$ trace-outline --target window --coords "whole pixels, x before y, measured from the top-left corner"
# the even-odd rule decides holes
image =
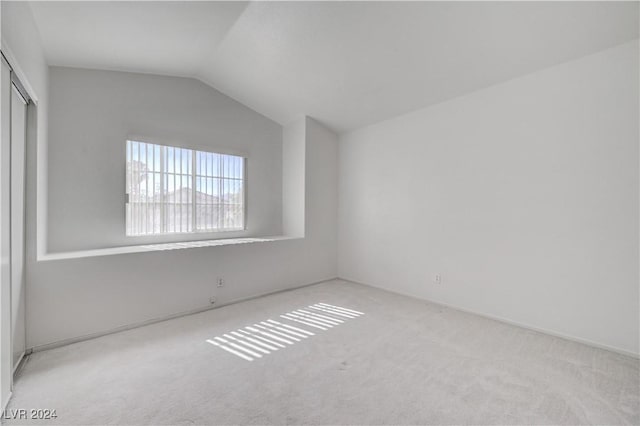
[[[201,151],[128,140],[126,146],[126,236],[133,236],[180,233],[236,231],[245,229],[245,157]]]

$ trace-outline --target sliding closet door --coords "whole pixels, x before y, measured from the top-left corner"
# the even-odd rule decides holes
[[[25,178],[27,102],[12,81],[11,69],[2,57],[0,75],[0,408],[3,408],[11,392],[13,371],[25,352]]]
[[[26,340],[25,335],[25,157],[26,135],[26,120],[27,104],[17,89],[13,87],[11,93],[11,296],[13,368],[17,366],[25,351]]]
[[[11,84],[10,69],[3,59],[0,59],[1,64],[0,75],[0,404],[3,408],[10,394],[12,384],[11,313],[11,285],[10,262],[10,162],[10,130]]]

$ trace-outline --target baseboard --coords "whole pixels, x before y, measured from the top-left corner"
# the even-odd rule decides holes
[[[250,300],[294,290],[338,279],[343,281],[376,288],[391,293],[422,300],[451,309],[475,315],[503,323],[538,332],[571,341],[606,350],[637,359],[640,359],[640,354],[632,352],[616,347],[596,342],[586,339],[534,326],[498,316],[423,297],[391,290],[375,285],[363,283],[349,278],[333,277],[314,282],[262,293],[242,298],[235,299],[213,306],[208,306],[135,323],[99,332],[40,345],[27,349],[26,354],[48,350],[96,338],[169,320],[199,313]]]
[[[275,290],[241,298],[234,299],[218,304],[194,309],[160,317],[142,321],[99,332],[89,334],[31,347],[25,352],[28,354],[49,350],[85,341],[120,332],[142,327],[153,324],[200,313],[219,308],[263,297],[295,290],[329,281],[336,280],[337,276],[310,283]]]
[[[13,371],[14,378],[21,369],[24,364],[25,360],[26,362],[27,351],[25,350],[20,356],[20,358],[17,364],[14,366]]]
[[[26,351],[22,353],[18,362],[14,367],[12,373],[14,380],[26,363],[28,353]],[[4,412],[10,401],[12,396],[12,390],[6,399],[0,408],[0,411]],[[4,416],[0,416],[0,424],[4,424]]]
[[[6,409],[12,397],[12,392],[9,392],[9,393],[6,400],[4,401],[3,402],[2,409],[3,413]],[[1,422],[4,423],[4,420]]]
[[[338,277],[338,279],[344,281],[371,287],[391,293],[426,301],[431,303],[451,309],[475,315],[496,321],[559,338],[583,344],[600,349],[606,350],[637,359],[640,359],[640,353],[631,352],[617,347],[599,343],[586,339],[534,326],[516,321],[506,318],[458,306],[428,298],[400,292],[370,284],[362,283],[351,279]]]

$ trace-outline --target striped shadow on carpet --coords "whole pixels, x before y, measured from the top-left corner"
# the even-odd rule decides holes
[[[207,342],[227,352],[247,361],[252,361],[313,336],[319,332],[323,332],[363,315],[364,313],[351,309],[325,303],[318,303],[280,315],[279,321],[270,319],[208,339]]]

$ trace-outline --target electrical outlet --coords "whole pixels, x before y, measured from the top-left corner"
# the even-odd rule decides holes
[[[220,277],[218,278],[217,279],[217,287],[224,287],[225,283],[224,279]]]
[[[439,284],[443,283],[442,282],[442,278],[441,274],[435,274],[433,278],[434,283]]]
[[[216,297],[213,296],[209,298],[210,305],[211,304],[215,304],[216,302]]]

